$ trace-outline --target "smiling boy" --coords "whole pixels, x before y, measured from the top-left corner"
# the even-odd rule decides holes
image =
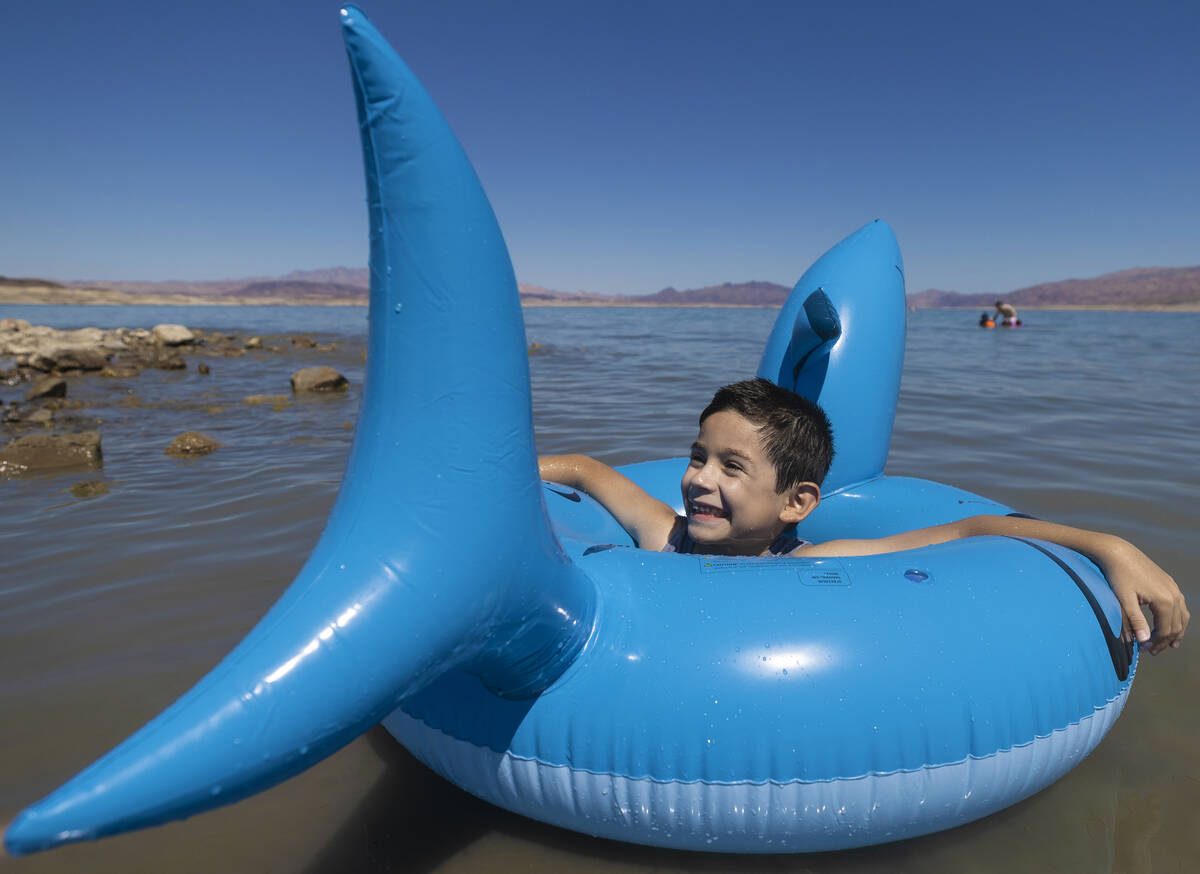
[[[639,547],[647,550],[713,555],[813,557],[856,556],[913,549],[970,536],[1001,535],[1047,540],[1087,555],[1103,570],[1122,607],[1124,637],[1135,637],[1153,654],[1179,645],[1190,617],[1182,594],[1172,578],[1134,546],[1114,536],[1031,519],[1003,516],[979,516],[875,539],[845,539],[812,544],[785,533],[813,512],[821,500],[820,486],[833,459],[833,441],[827,417],[817,405],[760,377],[720,388],[700,416],[699,431],[681,481],[684,517],[606,464],[584,455],[541,456],[538,461],[541,478],[587,492],[611,513]],[[1155,618],[1153,637],[1140,605],[1149,604]]]

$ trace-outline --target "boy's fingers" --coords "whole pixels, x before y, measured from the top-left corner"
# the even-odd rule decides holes
[[[1179,596],[1151,604],[1155,619],[1154,644],[1150,653],[1155,654],[1169,647],[1178,648],[1190,617],[1180,594]]]
[[[1119,599],[1124,619],[1137,641],[1143,644],[1149,641],[1151,636],[1149,624],[1142,611],[1136,595],[1132,597]],[[1156,618],[1156,625],[1158,622],[1157,610],[1159,609],[1155,604]]]

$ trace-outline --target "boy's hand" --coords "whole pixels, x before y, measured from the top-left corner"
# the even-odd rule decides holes
[[[1136,639],[1141,647],[1155,656],[1168,647],[1176,648],[1180,646],[1190,618],[1184,597],[1174,579],[1135,547],[1122,540],[1116,560],[1105,562],[1108,579],[1122,609],[1122,635],[1125,640]],[[1153,634],[1140,605],[1149,605],[1154,618]]]

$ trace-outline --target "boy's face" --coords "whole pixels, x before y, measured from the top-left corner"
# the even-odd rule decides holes
[[[790,515],[790,494],[776,492],[776,469],[762,448],[757,427],[738,413],[727,410],[711,414],[702,424],[681,483],[681,488],[689,535],[709,554],[761,555],[789,522],[798,521]]]

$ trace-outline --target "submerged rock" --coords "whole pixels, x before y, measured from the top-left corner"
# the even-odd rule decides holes
[[[168,370],[182,370],[187,368],[186,362],[181,355],[177,353],[171,354],[153,355],[144,359],[146,366],[157,369]]]
[[[26,472],[83,466],[99,466],[102,462],[100,434],[93,432],[84,432],[77,434],[55,435],[31,435],[13,439],[0,453],[0,474],[17,474]]]
[[[135,377],[141,374],[141,369],[135,366],[109,366],[102,370],[100,375],[105,378],[120,379]]]
[[[25,395],[25,400],[30,401],[45,398],[64,398],[67,393],[67,384],[62,378],[51,376],[46,376],[37,380]]]
[[[348,379],[333,368],[326,366],[316,366],[318,367],[302,368],[291,375],[291,384],[293,392],[320,392],[343,391],[348,387]]]
[[[87,479],[78,482],[71,486],[69,490],[72,495],[81,499],[88,499],[101,496],[107,494],[110,489],[109,483],[103,480]]]
[[[223,445],[211,437],[196,431],[188,431],[176,437],[164,451],[167,456],[188,458],[206,456],[219,448]]]
[[[10,368],[0,368],[0,385],[10,386],[14,386],[33,377],[35,372],[31,368],[18,366]]]
[[[261,337],[257,336],[252,336],[245,341],[244,348],[250,350],[261,349],[263,345]]]
[[[273,405],[276,410],[290,406],[292,402],[291,398],[285,395],[253,395],[244,398],[244,403],[251,405]]]

